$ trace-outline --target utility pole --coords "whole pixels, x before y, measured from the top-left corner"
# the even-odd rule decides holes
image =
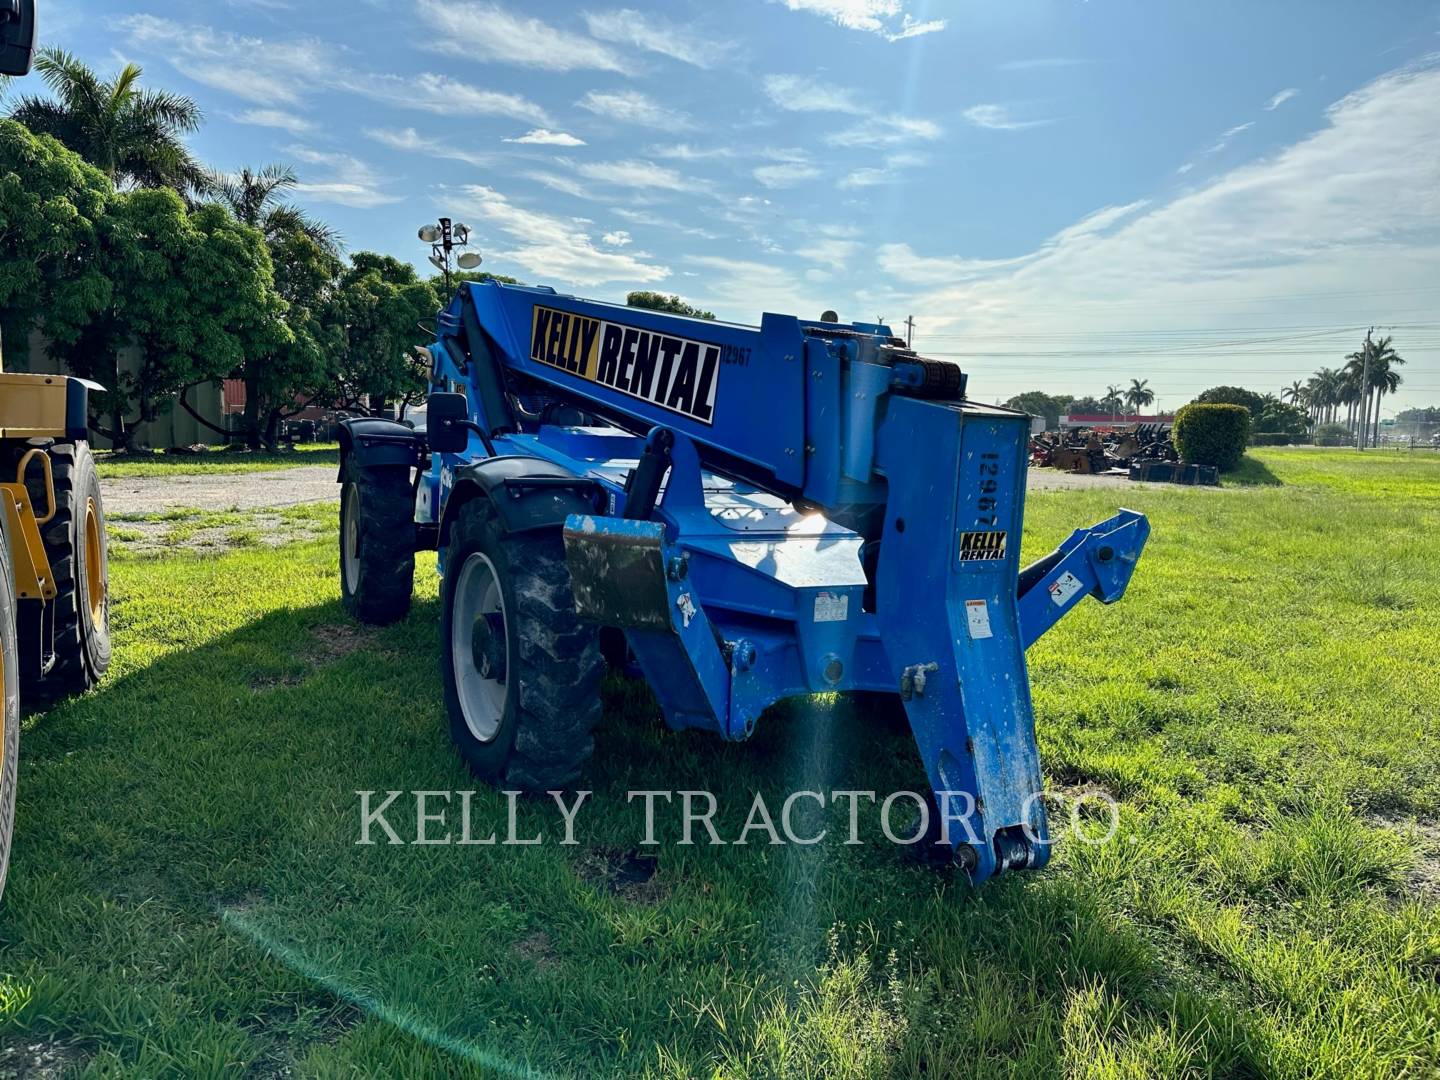
[[[914,317],[911,315],[906,317],[905,324],[907,330],[906,339],[906,345],[908,349],[913,347],[913,341]]]
[[[1363,349],[1362,380],[1360,391],[1360,407],[1362,414],[1361,421],[1358,428],[1357,451],[1363,452],[1368,431],[1369,401],[1369,365],[1372,347],[1373,326],[1368,331]]]

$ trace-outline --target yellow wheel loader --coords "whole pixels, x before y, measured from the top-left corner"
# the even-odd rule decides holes
[[[109,666],[108,556],[101,491],[87,436],[88,391],[102,388],[84,380],[55,375],[5,373],[0,358],[0,893],[4,887],[14,821],[21,706],[30,708],[92,687]],[[36,0],[0,0],[0,76],[22,76],[31,69],[36,36]]]

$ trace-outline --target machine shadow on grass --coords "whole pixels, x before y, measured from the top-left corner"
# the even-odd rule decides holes
[[[8,1005],[0,1008],[0,1045],[41,1037],[79,1046],[93,1063],[201,1075],[206,1062],[294,1063],[301,1072],[451,1070],[487,1075],[713,1072],[969,1075],[989,1069],[1052,1076],[1104,1043],[1170,1034],[1177,1049],[1228,1075],[1260,1072],[1241,1018],[1220,997],[1178,982],[1158,951],[1109,899],[1102,885],[1061,866],[971,889],[960,874],[924,866],[862,823],[863,844],[770,845],[678,846],[679,810],[658,816],[659,847],[642,850],[643,819],[627,790],[713,790],[720,836],[735,840],[759,791],[773,810],[795,789],[926,790],[910,735],[838,702],[792,701],[768,712],[748,744],[665,731],[642,685],[607,678],[605,718],[582,786],[595,792],[576,821],[576,846],[552,842],[563,823],[549,798],[520,800],[516,834],[551,838],[533,846],[359,846],[359,791],[473,790],[474,836],[507,829],[507,800],[469,777],[450,748],[437,669],[437,602],[428,600],[397,626],[376,630],[347,622],[336,603],[273,612],[213,641],[163,657],[33,721],[27,732],[11,888],[0,917]],[[416,824],[402,797],[391,819],[402,836]],[[825,823],[844,834],[843,809]]]

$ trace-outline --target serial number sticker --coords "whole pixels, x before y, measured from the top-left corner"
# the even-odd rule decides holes
[[[965,604],[969,636],[974,640],[991,638],[993,636],[988,615],[988,607],[986,601],[982,599],[967,600]]]
[[[816,595],[814,605],[814,623],[843,622],[848,620],[848,610],[849,598],[848,594],[839,594],[823,591]]]
[[[713,422],[719,366],[743,351],[748,361],[748,350],[694,340],[537,305],[533,306],[530,360],[558,369],[708,425]]]
[[[1058,606],[1064,607],[1074,595],[1082,590],[1083,586],[1080,580],[1068,571],[1049,586],[1049,591],[1052,602]]]
[[[1007,531],[972,531],[962,533],[960,539],[959,558],[961,562],[1005,559],[1006,554]]]

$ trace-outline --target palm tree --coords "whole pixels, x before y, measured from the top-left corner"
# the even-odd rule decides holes
[[[1289,386],[1283,389],[1280,396],[1285,400],[1298,407],[1303,403],[1307,402],[1309,393],[1308,389],[1302,381],[1297,379]]]
[[[303,211],[280,201],[281,193],[297,185],[299,179],[291,167],[271,164],[255,172],[247,167],[232,175],[215,172],[209,174],[208,184],[221,203],[228,207],[241,222],[261,230],[272,245],[279,237],[299,231],[307,235],[329,254],[338,256],[341,246],[340,234],[331,227],[312,218]]]
[[[1394,393],[1403,380],[1391,367],[1407,363],[1393,348],[1392,337],[1388,335],[1376,341],[1371,333],[1367,335],[1361,349],[1348,355],[1345,370],[1347,399],[1350,404],[1350,426],[1360,439],[1359,445],[1378,445],[1378,432],[1381,401],[1385,393]]]
[[[1155,399],[1155,393],[1148,388],[1148,380],[1140,380],[1132,378],[1131,387],[1124,392],[1124,398],[1127,404],[1133,412],[1138,413],[1139,409],[1153,403]]]
[[[1116,414],[1123,403],[1123,395],[1120,387],[1112,385],[1107,387],[1105,396],[1101,400],[1101,407],[1109,411],[1113,423]]]
[[[199,108],[189,97],[137,86],[143,69],[129,63],[111,80],[103,80],[92,68],[64,50],[46,49],[36,59],[36,68],[56,99],[21,98],[11,116],[37,133],[53,136],[105,173],[117,186],[170,187],[184,194],[205,192],[208,184],[207,174],[191,155],[181,136],[197,129],[203,117]]]
[[[1403,381],[1398,373],[1392,370],[1392,366],[1403,365],[1407,362],[1393,349],[1392,336],[1387,335],[1376,341],[1366,341],[1370,350],[1369,371],[1369,390],[1374,400],[1373,417],[1369,440],[1371,445],[1378,445],[1381,402],[1385,393],[1395,393]]]

